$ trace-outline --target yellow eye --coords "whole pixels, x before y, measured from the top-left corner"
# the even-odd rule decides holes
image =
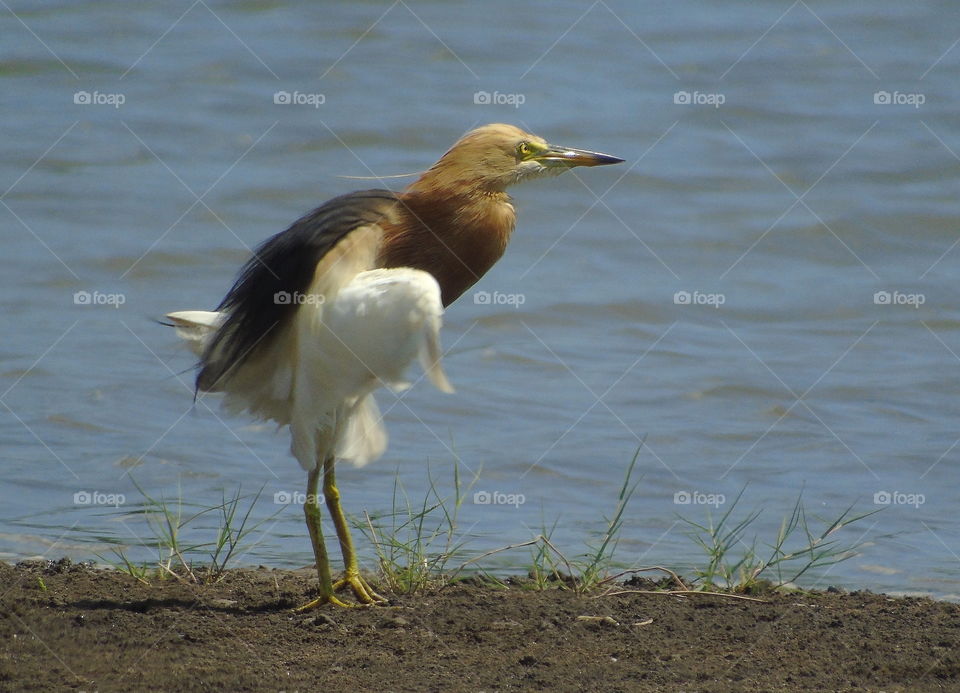
[[[517,151],[518,155],[522,158],[528,156],[533,152],[530,146],[527,142],[521,142],[517,147]]]

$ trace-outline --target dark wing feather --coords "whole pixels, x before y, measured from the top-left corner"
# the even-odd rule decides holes
[[[306,294],[321,260],[345,236],[359,227],[379,224],[394,211],[398,199],[395,193],[385,190],[364,190],[336,197],[296,221],[286,230],[270,238],[257,248],[253,256],[242,268],[234,284],[216,309],[226,314],[226,319],[205,349],[196,381],[197,391],[222,390],[226,376],[270,342],[292,318],[298,306],[293,300],[285,303],[274,298],[279,294],[291,297]]]

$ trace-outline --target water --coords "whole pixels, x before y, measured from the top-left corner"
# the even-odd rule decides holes
[[[724,512],[744,489],[736,515],[763,509],[749,535],[769,542],[801,492],[810,519],[881,510],[837,534],[841,543],[861,542],[859,556],[805,582],[957,598],[960,531],[956,522],[960,359],[960,314],[955,297],[960,133],[956,124],[960,15],[949,3],[754,3],[722,8],[705,3],[551,3],[550,9],[516,4],[358,3],[336,6],[251,2],[165,5],[15,3],[0,17],[3,126],[0,161],[4,332],[0,366],[5,481],[0,492],[0,554],[8,559],[37,555],[95,558],[119,544],[146,560],[141,492],[207,507],[238,488],[264,491],[253,518],[265,521],[240,563],[298,567],[312,561],[299,507],[273,503],[305,486],[282,432],[220,413],[213,398],[194,406],[189,386],[191,358],[153,318],[171,310],[215,306],[251,247],[331,195],[382,183],[345,178],[422,171],[466,129],[484,122],[511,121],[557,142],[622,155],[628,163],[515,188],[520,223],[506,257],[475,287],[493,298],[482,304],[468,294],[449,310],[443,334],[455,396],[443,396],[422,382],[404,396],[380,395],[391,436],[389,454],[367,469],[339,472],[348,511],[388,511],[396,478],[417,501],[428,486],[428,466],[441,494],[449,492],[456,459],[465,478],[479,474],[459,517],[475,552],[526,540],[554,522],[553,541],[574,556],[602,532],[634,452],[640,482],[625,517],[618,557],[626,565],[704,563],[678,516],[701,521]],[[522,570],[529,557],[520,550],[492,561],[503,570]],[[512,495],[521,505],[476,504],[473,492]],[[74,502],[83,491],[124,504],[117,507]],[[282,90],[314,104],[274,104]],[[475,104],[477,91],[510,103]],[[78,91],[101,103],[74,103]]]

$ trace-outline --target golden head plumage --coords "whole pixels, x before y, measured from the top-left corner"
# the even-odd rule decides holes
[[[575,166],[590,166],[619,163],[622,159],[595,152],[551,145],[541,137],[509,124],[495,123],[479,127],[465,134],[417,181],[408,190],[428,189],[466,191],[485,193],[503,192],[509,186],[528,179],[559,174]]]

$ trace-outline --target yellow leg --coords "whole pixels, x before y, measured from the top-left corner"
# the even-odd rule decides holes
[[[315,599],[294,610],[297,612],[305,612],[329,603],[338,606],[350,606],[335,597],[328,557],[322,533],[320,508],[317,497],[320,468],[319,464],[308,473],[307,496],[304,506],[304,512],[314,551],[319,580],[319,596]]]
[[[360,576],[356,554],[352,542],[347,521],[340,503],[340,494],[335,481],[335,460],[333,456],[329,456],[324,461],[324,496],[327,507],[335,526],[345,566],[344,576],[333,585],[333,590],[338,591],[349,586],[353,592],[358,601],[364,604],[372,604],[388,601],[383,597],[376,593],[364,579]]]

